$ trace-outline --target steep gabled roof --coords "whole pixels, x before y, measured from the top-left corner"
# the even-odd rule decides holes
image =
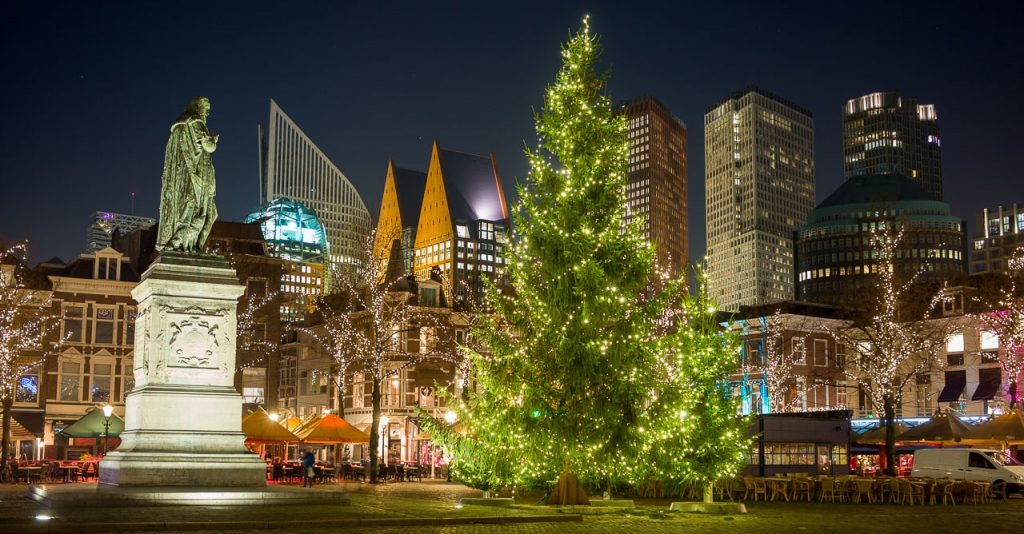
[[[439,149],[439,159],[450,209],[453,219],[498,221],[508,218],[501,181],[493,157],[486,157],[443,149]]]
[[[427,176],[426,172],[419,171],[393,166],[396,194],[403,228],[417,228]]]

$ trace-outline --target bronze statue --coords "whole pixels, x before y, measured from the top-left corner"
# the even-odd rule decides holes
[[[157,239],[157,250],[200,253],[217,216],[217,211],[214,201],[216,191],[215,174],[212,158],[220,135],[211,135],[205,123],[210,109],[210,100],[205,97],[199,96],[191,99],[185,110],[171,126],[171,132],[166,148],[162,180],[159,227]]]

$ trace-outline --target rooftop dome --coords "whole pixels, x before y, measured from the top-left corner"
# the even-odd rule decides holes
[[[816,208],[822,208],[854,204],[881,204],[902,201],[912,201],[917,200],[940,201],[919,185],[903,175],[895,174],[856,176],[847,180],[821,203]]]
[[[246,223],[259,222],[263,236],[274,256],[297,261],[317,260],[322,262],[329,249],[327,238],[322,224],[315,212],[299,202],[288,198],[277,198],[246,217]]]

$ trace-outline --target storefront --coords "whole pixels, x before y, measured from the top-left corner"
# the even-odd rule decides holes
[[[761,476],[769,476],[786,473],[821,474],[837,475],[850,473],[848,456],[850,441],[850,411],[831,411],[759,415],[752,422],[748,434],[753,438],[747,467],[743,474]]]

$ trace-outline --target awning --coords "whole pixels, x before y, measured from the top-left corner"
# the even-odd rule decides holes
[[[81,418],[65,428],[61,433],[66,436],[82,438],[98,438],[104,436],[105,432],[108,437],[117,437],[120,433],[124,431],[124,420],[115,413],[112,414],[109,420],[109,428],[106,428],[106,421],[102,409],[94,408]]]
[[[979,384],[972,397],[972,400],[991,400],[998,391],[1002,381],[1000,368],[979,369]]]
[[[11,410],[12,421],[16,421],[29,433],[40,437],[44,433],[45,421],[43,411],[20,411],[16,409]]]
[[[949,371],[945,372],[945,384],[938,398],[938,402],[953,402],[959,399],[966,385],[966,370],[960,370],[958,371]]]

